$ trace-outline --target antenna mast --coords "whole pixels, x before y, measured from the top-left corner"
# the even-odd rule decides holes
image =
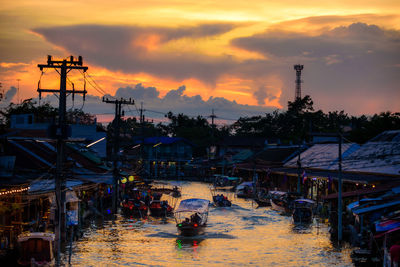
[[[301,99],[301,84],[303,81],[301,79],[301,71],[303,70],[304,66],[305,65],[301,65],[297,64],[299,65],[294,65],[294,69],[296,70],[296,77],[295,84],[296,82],[295,95],[295,102],[297,99]]]

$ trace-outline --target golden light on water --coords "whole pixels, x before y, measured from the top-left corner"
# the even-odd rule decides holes
[[[121,265],[182,266],[252,266],[330,266],[334,265],[343,266],[352,266],[349,254],[350,250],[345,248],[340,251],[334,249],[329,239],[328,228],[325,224],[314,223],[311,227],[295,227],[292,223],[290,217],[282,216],[268,208],[258,208],[250,201],[233,198],[233,208],[216,208],[210,207],[209,218],[205,234],[197,237],[183,237],[179,236],[173,219],[157,219],[150,217],[143,220],[121,216],[116,222],[106,221],[103,228],[100,221],[85,232],[85,237],[74,244],[72,266]],[[211,199],[211,195],[207,184],[195,183],[183,183],[182,192],[182,199],[194,197]]]

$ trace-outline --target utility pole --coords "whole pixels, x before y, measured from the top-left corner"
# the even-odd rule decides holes
[[[339,129],[339,133],[310,133],[311,136],[319,136],[336,137],[338,141],[338,211],[337,209],[338,215],[338,226],[337,232],[338,230],[338,243],[340,246],[342,239],[343,226],[342,217],[343,204],[342,197],[342,150],[343,134]]]
[[[0,81],[0,100],[1,102],[4,97],[4,91],[2,89],[2,84]]]
[[[141,131],[140,134],[141,138],[140,149],[140,160],[141,164],[140,168],[142,169],[144,165],[145,167],[143,154],[144,150],[144,128],[145,118],[144,114],[143,114],[145,110],[143,108],[143,101],[141,102],[140,115],[140,127]]]
[[[20,104],[20,96],[19,89],[20,91],[19,84],[21,79],[18,78],[17,80],[18,84],[17,91],[17,104]]]
[[[297,193],[301,194],[301,161],[300,156],[301,152],[300,145],[299,143],[298,159],[297,162],[298,170],[298,174],[297,189]]]
[[[61,245],[61,240],[65,238],[66,229],[65,202],[65,178],[63,170],[65,155],[65,139],[67,138],[66,111],[66,93],[81,94],[85,97],[87,90],[67,90],[66,85],[67,77],[67,73],[72,70],[82,70],[85,72],[89,67],[83,66],[82,58],[80,55],[76,61],[73,56],[70,56],[69,60],[66,59],[62,60],[53,60],[50,54],[47,59],[47,64],[38,64],[39,69],[43,72],[43,69],[50,68],[57,70],[60,74],[60,89],[44,89],[38,88],[39,99],[41,99],[41,93],[59,93],[59,114],[58,123],[56,126],[56,144],[57,154],[56,169],[55,184],[57,208],[57,214],[56,218],[57,224],[56,228],[57,250],[57,266],[61,265],[60,255]]]
[[[113,185],[112,205],[112,209],[114,216],[117,212],[118,190],[118,180],[120,176],[119,173],[119,168],[118,164],[120,159],[119,156],[119,149],[120,127],[120,123],[122,111],[121,108],[122,105],[133,105],[135,101],[130,98],[128,101],[122,98],[119,101],[118,99],[114,100],[110,100],[103,97],[103,102],[113,104],[115,105],[115,114],[114,123],[113,128],[114,126],[113,147]]]
[[[338,188],[339,186],[338,193],[338,242],[340,246],[340,244],[342,240],[342,136],[340,132],[338,135],[339,142],[338,163]]]
[[[212,109],[212,113],[209,117],[212,119],[212,123],[211,124],[213,129],[215,127],[214,123],[214,119],[217,117],[214,113],[214,109]]]

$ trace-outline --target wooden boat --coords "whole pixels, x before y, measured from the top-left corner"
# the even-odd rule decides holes
[[[209,201],[210,200],[192,198],[181,201],[181,202],[178,208],[175,212],[175,217],[177,229],[180,235],[185,236],[194,236],[199,235],[204,233],[208,217]]]
[[[238,177],[234,177],[223,175],[221,175],[215,174],[213,178],[213,184],[215,189],[220,190],[231,191],[235,191],[236,187],[241,183],[242,179],[243,178]]]
[[[17,261],[19,265],[24,266],[55,266],[55,259],[53,250],[54,246],[55,235],[53,233],[39,232],[25,232],[18,236],[17,241],[19,246],[20,252],[20,257]]]
[[[244,182],[240,184],[239,184],[236,189],[236,193],[237,197],[242,198],[253,198],[254,196],[254,186],[253,182]]]
[[[142,218],[147,216],[148,211],[148,207],[146,206],[144,202],[137,199],[128,199],[130,200],[125,200],[121,203],[122,207],[122,211],[124,215],[131,216],[139,218],[140,217]]]
[[[294,206],[294,200],[300,198],[301,194],[294,192],[273,191],[270,191],[271,199],[271,208],[275,210],[280,211],[284,213],[290,214],[293,212]]]
[[[294,200],[294,208],[292,216],[295,223],[312,223],[313,217],[313,211],[315,204],[316,203],[312,200],[308,199],[298,199]]]
[[[182,197],[181,196],[182,187],[177,184],[158,181],[157,182],[153,182],[153,183],[151,186],[151,191],[154,193],[159,193],[169,195],[176,198]]]
[[[271,200],[270,202],[271,197],[269,193],[266,189],[261,189],[258,193],[256,198],[254,198],[254,200],[258,205],[258,207],[262,207],[271,206]]]
[[[173,215],[173,208],[169,205],[167,201],[154,200],[150,203],[149,207],[150,215],[154,217],[165,217]]]
[[[228,197],[222,194],[219,194],[217,190],[212,188],[210,188],[211,196],[212,194],[213,204],[217,207],[230,207],[232,204]]]
[[[287,206],[285,199],[286,192],[280,191],[270,191],[271,198],[270,200],[271,208],[274,210],[282,212],[286,212],[287,210],[286,206]]]

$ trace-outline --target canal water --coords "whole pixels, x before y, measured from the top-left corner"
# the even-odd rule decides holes
[[[352,266],[349,248],[335,249],[329,239],[328,226],[316,221],[308,227],[294,226],[290,217],[282,216],[268,207],[264,208],[257,208],[257,204],[250,200],[235,198],[232,192],[229,196],[233,203],[232,207],[226,208],[220,208],[210,207],[207,229],[205,234],[197,237],[182,237],[178,235],[174,219],[158,219],[150,217],[144,220],[125,218],[121,215],[115,221],[105,221],[101,224],[95,223],[85,231],[83,238],[73,243],[73,252],[71,260],[72,266],[222,266]],[[182,196],[179,200],[189,198],[199,198],[212,199],[208,184],[195,182],[183,182],[182,187]],[[63,258],[67,263],[67,254]]]

